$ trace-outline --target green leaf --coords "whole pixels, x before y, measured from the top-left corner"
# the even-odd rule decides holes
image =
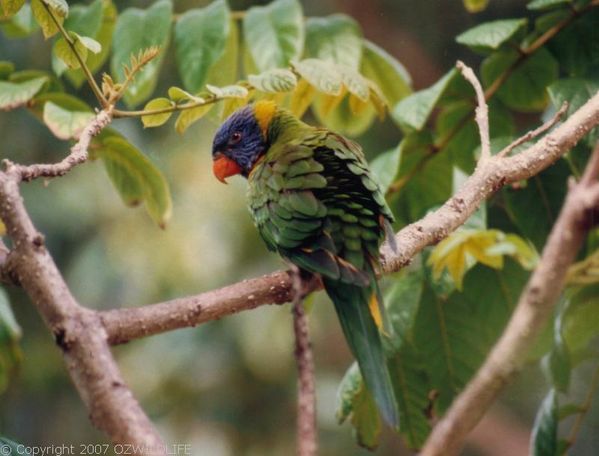
[[[367,80],[356,70],[344,65],[337,65],[336,68],[338,72],[341,76],[344,87],[346,88],[348,92],[354,95],[360,100],[365,103],[370,99],[370,87]]]
[[[435,128],[437,137],[435,141],[436,145],[441,149],[439,153],[445,153],[450,155],[453,163],[466,173],[471,174],[475,167],[474,151],[480,142],[480,138],[477,126],[474,120],[472,102],[464,101],[458,101],[446,106],[438,115]]]
[[[384,50],[368,40],[363,40],[363,54],[361,62],[360,70],[363,75],[375,83],[381,90],[390,106],[393,107],[399,101],[411,93],[411,79],[405,68],[392,56]]]
[[[88,51],[87,47],[77,34],[73,32],[69,32],[69,35],[74,42],[75,52],[71,47],[64,37],[62,37],[55,41],[53,48],[53,54],[65,64],[68,68],[75,69],[80,68],[80,64],[75,51],[85,63],[87,57]]]
[[[401,149],[398,147],[379,154],[376,157],[370,164],[371,169],[378,183],[382,193],[385,194],[390,186],[394,181],[399,169],[399,165],[401,157]]]
[[[107,60],[110,52],[112,41],[112,35],[114,30],[117,17],[117,12],[112,0],[96,0],[87,6],[77,5],[71,9],[69,16],[65,22],[65,27],[78,33],[92,38],[100,44],[101,48],[100,52],[89,54],[85,64],[93,74],[102,67]],[[75,87],[80,87],[82,83],[86,80],[86,76],[82,70],[79,69],[75,70],[67,70],[66,77],[72,82]]]
[[[31,7],[33,16],[42,29],[43,34],[46,39],[56,34],[59,30],[54,20],[42,2],[42,0],[31,0]],[[68,4],[63,0],[43,0],[51,10],[57,22],[61,24],[63,23],[65,18],[68,14]]]
[[[571,0],[534,0],[527,4],[527,8],[530,10],[543,10],[569,4],[573,1]]]
[[[99,138],[100,148],[94,151],[94,158],[102,159],[111,180],[124,201],[128,205],[133,206],[143,202],[150,217],[163,229],[171,214],[172,204],[168,185],[163,175],[145,155],[121,136],[113,132],[109,131]]]
[[[421,300],[425,280],[424,271],[424,267],[420,256],[418,256],[409,268],[405,268],[393,282],[386,294],[384,300],[387,305],[387,311],[395,332],[398,336],[400,349],[404,343],[413,343],[413,331],[415,320]]]
[[[36,117],[43,121],[43,115],[45,103],[50,102],[63,109],[68,111],[91,112],[92,111],[88,104],[75,96],[62,92],[45,92],[35,96],[28,105],[28,107]]]
[[[0,4],[1,10],[0,19],[5,20],[11,17],[15,14],[22,8],[25,3],[25,0],[0,0]]]
[[[10,74],[14,72],[15,68],[14,64],[12,62],[6,61],[0,61],[0,80],[6,80],[9,76]]]
[[[200,90],[207,81],[210,69],[224,54],[231,31],[230,12],[225,0],[217,0],[205,8],[188,10],[180,17],[175,26],[174,35],[175,52],[178,70],[185,88],[193,92]]]
[[[337,97],[322,94],[318,94],[315,99],[313,105],[313,110],[319,122],[331,130],[350,136],[357,136],[361,134],[371,125],[375,115],[375,111],[368,103],[364,103],[352,94],[347,94]]]
[[[599,336],[599,284],[593,284],[588,286],[576,289],[568,300],[568,304],[562,316],[562,331],[564,340],[571,353],[577,353],[586,349],[590,342]]]
[[[173,86],[168,89],[169,98],[173,101],[178,103],[184,101],[192,101],[196,102],[198,101],[202,101],[204,100],[200,97],[193,95],[178,87]]]
[[[431,386],[439,392],[437,410],[442,413],[450,404],[453,398],[463,387],[481,365],[487,353],[496,341],[504,327],[526,281],[529,274],[508,260],[501,271],[478,265],[470,270],[464,280],[464,293],[455,291],[446,298],[435,294],[428,283],[424,288],[414,327],[414,338],[416,347],[426,361],[425,368],[430,378]]]
[[[488,6],[489,0],[463,0],[464,7],[465,7],[468,12],[473,13],[477,13],[483,11]]]
[[[546,106],[548,100],[546,89],[551,83],[557,79],[558,71],[558,63],[547,49],[541,48],[529,56],[520,64],[511,69],[521,57],[519,53],[513,50],[496,52],[483,61],[481,69],[484,85],[489,86],[503,74],[507,71],[511,72],[497,92],[498,98],[509,107],[517,111],[526,112],[535,112],[542,111]]]
[[[172,112],[167,112],[162,114],[144,115],[141,119],[143,124],[145,128],[152,127],[157,127],[162,125],[168,121],[172,114]],[[145,111],[157,110],[171,107],[174,105],[172,101],[167,98],[157,98],[150,101],[145,105],[144,110]]]
[[[175,128],[178,133],[184,133],[186,129],[209,112],[215,104],[207,104],[198,107],[182,110],[177,119],[175,124]]]
[[[244,87],[239,85],[233,85],[222,87],[218,87],[207,84],[206,87],[207,90],[214,95],[219,98],[238,98],[243,99],[247,98],[249,94],[248,90]]]
[[[341,94],[343,86],[341,76],[337,73],[333,64],[329,62],[317,59],[304,59],[294,64],[294,69],[307,81],[319,91],[323,93],[336,96]]]
[[[0,454],[13,455],[18,455],[31,456],[30,447],[23,445],[8,439],[0,436]]]
[[[567,393],[569,386],[572,366],[571,365],[570,353],[561,333],[561,329],[557,323],[554,332],[554,344],[552,349],[548,356],[547,360],[549,377],[554,388],[563,393]]]
[[[269,93],[290,92],[297,86],[297,78],[294,73],[289,70],[274,68],[276,69],[269,70],[258,75],[249,75],[248,78],[249,83],[257,89],[261,91]]]
[[[172,15],[172,4],[170,0],[159,0],[146,10],[142,10],[135,8],[129,8],[119,15],[116,24],[113,37],[113,52],[111,60],[111,71],[116,80],[123,81],[125,76],[123,66],[129,64],[132,55],[136,55],[141,51],[157,45],[161,51],[159,55],[148,63],[136,76],[134,81],[130,84],[125,94],[124,100],[128,106],[133,107],[150,97],[156,86],[159,70],[168,47]]]
[[[545,170],[540,174],[529,179],[525,185],[504,187],[501,191],[506,204],[507,212],[512,222],[519,230],[520,234],[532,241],[537,250],[541,251],[548,235],[558,215],[562,205],[567,187],[567,180],[570,173],[569,169],[565,162],[561,160]]]
[[[346,373],[339,387],[337,399],[337,417],[340,424],[351,415],[351,423],[354,428],[354,435],[359,445],[372,450],[378,446],[382,428],[380,416],[375,403],[370,393],[364,386],[357,364],[353,363]]]
[[[220,58],[212,66],[209,71],[207,79],[207,83],[218,86],[222,86],[234,84],[238,79],[239,41],[239,33],[237,21],[231,19],[229,27],[229,34],[224,51]]]
[[[48,77],[39,77],[18,83],[4,81],[0,81],[0,110],[10,110],[26,104],[30,100],[40,91],[44,84],[48,81]]]
[[[499,47],[518,38],[527,27],[527,19],[523,18],[521,19],[514,19],[498,20],[481,24],[474,27],[464,32],[456,37],[456,41],[461,44],[465,45],[476,51],[488,52],[499,49]]]
[[[77,138],[88,123],[95,117],[93,113],[88,111],[73,111],[64,109],[49,100],[44,104],[43,115],[43,120],[50,130],[57,138],[65,140]]]
[[[431,428],[426,412],[429,407],[429,380],[423,365],[423,359],[411,344],[405,343],[389,363],[389,368],[398,406],[400,421],[399,433],[403,436],[408,447],[415,450],[421,449],[430,432]]]
[[[7,21],[0,25],[2,32],[9,38],[23,38],[28,36],[35,32],[39,27],[32,13],[31,5],[26,2],[20,10]]]
[[[303,50],[304,40],[304,19],[301,4],[296,0],[276,0],[265,6],[256,6],[247,10],[243,23],[244,40],[254,63],[259,71],[265,71],[273,68],[289,66],[290,62],[300,58]]]
[[[557,394],[555,390],[551,389],[543,401],[537,413],[532,432],[530,454],[533,456],[558,456],[558,438],[557,434],[558,426],[558,407]]]
[[[394,109],[392,115],[395,121],[407,132],[415,130],[422,130],[430,116],[434,108],[452,81],[457,77],[461,77],[456,69],[452,69],[431,87],[427,89],[419,91],[401,100]]]
[[[21,330],[15,319],[10,306],[8,298],[4,290],[0,289],[0,394],[8,387],[9,378],[15,371],[21,359],[21,352],[19,347],[19,343],[21,336]],[[1,446],[2,440],[0,440],[0,450]]]
[[[359,66],[362,54],[362,34],[359,26],[356,21],[349,17],[341,14],[336,14],[327,17],[317,18],[309,18],[306,22],[306,50],[309,57],[330,61],[357,70]]]

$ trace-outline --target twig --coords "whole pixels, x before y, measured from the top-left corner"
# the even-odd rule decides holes
[[[586,193],[589,188],[589,182],[584,179],[571,187],[558,218],[550,234],[538,266],[531,276],[519,300],[516,308],[504,332],[479,370],[463,391],[454,401],[446,414],[433,430],[420,454],[424,456],[449,456],[458,454],[468,433],[474,428],[505,386],[520,369],[525,361],[528,349],[534,342],[550,316],[562,290],[568,270],[582,244],[591,225],[585,222],[589,208]],[[596,179],[599,161],[599,144],[595,149],[585,173],[591,179]]]
[[[383,263],[382,271],[386,273],[397,271],[410,262],[412,258],[426,246],[439,242],[464,223],[482,202],[504,185],[533,176],[553,163],[595,126],[599,124],[599,94],[597,94],[568,119],[528,149],[513,157],[492,156],[486,166],[479,167],[466,181],[461,189],[440,208],[432,212],[421,220],[409,225],[396,234],[397,252],[382,246]],[[183,327],[193,326],[234,313],[266,304],[288,302],[292,299],[291,282],[287,272],[278,272],[195,296],[145,306],[101,312],[101,317],[109,337],[109,341],[114,344]],[[315,284],[313,289],[318,289],[319,285]]]
[[[309,335],[308,320],[303,308],[303,299],[306,293],[303,284],[299,269],[294,267],[292,276],[293,292],[292,306],[295,341],[295,357],[298,370],[298,398],[297,421],[297,456],[313,456],[317,455],[317,449],[316,404],[316,399],[313,356],[310,343]]]
[[[72,295],[62,276],[44,244],[44,238],[36,229],[25,207],[19,191],[20,180],[46,174],[55,175],[68,171],[78,160],[72,163],[68,161],[54,169],[51,165],[24,167],[13,165],[5,172],[0,172],[0,217],[5,224],[13,246],[3,271],[7,275],[14,278],[23,288],[37,308],[62,351],[68,371],[96,427],[106,432],[114,443],[131,444],[136,448],[134,454],[148,456],[164,456],[166,452],[163,442],[126,385],[110,352],[106,333],[96,312],[82,308]],[[85,129],[73,153],[77,157],[84,156],[92,135],[98,131],[98,117]],[[108,124],[109,115],[100,116],[100,124]]]
[[[526,133],[526,134],[522,136],[499,152],[497,155],[501,157],[507,156],[517,147],[539,136],[553,127],[561,118],[566,112],[569,106],[568,102],[564,102],[558,111],[554,115],[551,119],[539,127]]]
[[[68,172],[74,167],[84,162],[88,159],[88,149],[92,138],[110,123],[111,119],[111,109],[100,111],[97,115],[84,129],[81,133],[78,142],[71,149],[71,153],[59,163],[49,164],[36,164],[27,166],[15,164],[8,160],[2,160],[7,173],[19,176],[19,180],[24,181],[30,181],[34,179],[42,177],[47,178],[62,176]]]
[[[477,100],[477,106],[475,110],[475,120],[478,126],[481,142],[481,155],[480,159],[482,163],[491,157],[489,128],[488,107],[485,99],[485,95],[481,85],[473,70],[461,61],[458,61],[456,66],[461,72],[464,77],[473,87],[475,91]]]
[[[74,54],[81,68],[84,73],[89,84],[95,96],[103,108],[108,107],[108,102],[96,82],[91,72],[87,66],[84,60],[79,53],[71,37],[62,24],[55,16],[54,13],[50,7],[46,2],[46,0],[42,0],[41,2],[60,32]]]

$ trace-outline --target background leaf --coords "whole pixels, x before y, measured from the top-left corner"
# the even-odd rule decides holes
[[[556,391],[552,389],[544,399],[536,417],[532,433],[530,454],[534,456],[558,456],[557,432],[558,418],[558,412],[557,395]]]
[[[0,110],[9,110],[23,105],[33,98],[40,90],[47,81],[48,77],[40,77],[18,83],[4,81],[0,81]]]
[[[358,25],[355,20],[347,16],[340,14],[337,14],[326,17],[320,18],[311,18],[306,21],[306,52],[309,57],[322,59],[346,66],[353,69],[358,69],[362,54],[362,33]]]
[[[57,138],[65,140],[77,138],[85,127],[95,116],[92,112],[86,111],[73,111],[64,109],[50,101],[44,103],[43,116],[44,122],[50,130]]]

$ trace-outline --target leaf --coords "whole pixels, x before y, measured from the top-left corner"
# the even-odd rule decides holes
[[[4,81],[0,81],[0,110],[10,110],[26,104],[30,100],[40,91],[44,84],[48,81],[48,77],[39,77],[18,83]]]
[[[382,153],[378,154],[374,160],[370,163],[370,167],[379,185],[381,191],[384,195],[390,186],[394,181],[399,169],[399,165],[401,157],[401,149],[397,147]]]
[[[518,229],[520,234],[532,241],[537,250],[541,251],[548,235],[559,213],[564,199],[567,186],[567,180],[570,172],[564,160],[557,162],[538,175],[531,178],[527,181],[525,186],[509,187],[502,188],[502,194],[506,204],[507,212],[512,222]]]
[[[238,79],[239,41],[239,27],[236,20],[230,19],[229,34],[224,51],[220,58],[215,62],[209,70],[206,82],[218,86],[222,86],[234,84]]]
[[[564,340],[571,353],[577,353],[586,349],[590,342],[599,335],[599,284],[595,284],[584,287],[581,287],[575,290],[570,297],[566,308],[562,316],[562,332]]]
[[[316,94],[316,91],[314,87],[308,83],[306,79],[300,79],[295,89],[290,96],[289,105],[289,109],[293,114],[299,118],[301,118],[313,100]]]
[[[63,109],[69,111],[92,112],[92,111],[88,104],[75,96],[62,92],[45,92],[35,96],[28,105],[28,107],[36,117],[43,121],[43,117],[44,107],[47,102],[51,102]]]
[[[426,412],[430,404],[429,396],[430,388],[428,378],[422,362],[422,358],[411,344],[404,344],[389,363],[389,369],[391,376],[399,411],[400,423],[399,433],[403,436],[408,447],[415,450],[421,449],[430,432],[431,428]]]
[[[289,66],[290,62],[299,58],[302,54],[304,42],[304,33],[303,14],[301,4],[295,0],[276,0],[265,6],[258,6],[248,9],[243,20],[244,41],[255,65],[260,72],[275,68]]]
[[[76,54],[76,52],[85,63],[87,57],[88,49],[87,47],[76,33],[70,31],[69,34],[74,43],[75,51],[73,51],[71,47],[64,37],[62,37],[55,41],[53,48],[53,54],[65,64],[68,68],[75,69],[80,68],[80,63]],[[58,71],[57,74],[61,74]]]
[[[178,117],[175,124],[175,128],[178,133],[184,133],[186,129],[209,112],[215,104],[211,104],[213,103],[193,108],[181,110],[181,112]]]
[[[523,18],[521,19],[512,19],[498,20],[481,24],[474,27],[464,32],[456,37],[456,41],[460,44],[465,45],[476,51],[489,52],[499,49],[503,45],[511,41],[515,41],[525,31],[528,23],[527,19]]]
[[[42,1],[46,3],[52,12],[57,22],[61,24],[63,23],[65,18],[68,14],[68,4],[63,0],[31,0],[31,7],[33,16],[42,29],[43,34],[46,39],[56,34],[59,30],[53,18],[47,10]]]
[[[339,423],[343,423],[351,415],[351,423],[354,428],[354,435],[359,445],[372,450],[378,446],[382,428],[380,416],[375,403],[370,393],[364,386],[357,364],[353,363],[344,376],[339,388],[337,396],[337,418]]]
[[[222,87],[218,87],[210,85],[206,85],[206,89],[215,96],[219,98],[238,98],[243,99],[247,98],[249,94],[248,90],[244,87],[239,85],[233,85]]]
[[[477,13],[482,11],[485,10],[488,5],[489,1],[490,0],[463,0],[463,3],[466,10],[471,13]]]
[[[599,81],[591,79],[575,78],[568,78],[559,80],[550,85],[547,89],[552,103],[558,110],[564,102],[569,102],[567,113],[568,116],[576,111],[599,91]],[[591,148],[593,147],[599,138],[599,128],[595,128],[584,138]]]
[[[150,216],[161,228],[165,228],[167,222],[170,217],[172,205],[169,188],[164,176],[146,156],[124,138],[116,133],[109,131],[99,138],[100,147],[94,151],[94,158],[102,159],[110,178],[125,204],[133,206],[144,202],[147,211]]]
[[[86,65],[93,74],[102,67],[108,58],[110,52],[112,41],[112,35],[114,30],[117,17],[117,12],[112,0],[96,0],[87,6],[77,5],[72,8],[65,22],[65,27],[69,30],[75,31],[76,33],[90,37],[99,43],[101,50],[97,53],[88,54]],[[65,75],[73,84],[77,89],[87,78],[81,69],[75,70],[68,70]]]
[[[422,130],[430,116],[434,107],[450,84],[452,80],[459,76],[459,72],[453,68],[431,87],[427,89],[419,91],[403,99],[397,104],[392,113],[394,119],[404,131]]]
[[[25,3],[25,0],[0,0],[0,5],[2,14],[0,15],[0,19],[4,20],[8,19],[18,12],[22,8]]]
[[[0,436],[0,454],[5,455],[3,454],[10,455],[16,455],[31,456],[30,447],[21,444],[8,439],[8,438]]]
[[[354,95],[364,103],[368,102],[370,95],[370,87],[367,80],[356,70],[354,70],[349,67],[342,65],[337,65],[336,68],[340,74],[343,83],[348,92]]]
[[[505,81],[497,91],[498,98],[509,107],[517,111],[526,112],[536,112],[541,111],[547,106],[547,95],[546,88],[557,79],[558,71],[558,63],[546,49],[540,48],[513,69]],[[481,68],[482,78],[485,85],[489,86],[517,62],[520,54],[516,51],[509,50],[496,52],[483,61]]]
[[[527,4],[527,8],[530,10],[543,10],[569,4],[573,1],[571,0],[534,0]]]
[[[168,121],[172,114],[172,112],[167,112],[162,114],[144,115],[141,119],[143,124],[145,128],[152,127],[157,127],[162,125]],[[150,101],[145,105],[144,110],[145,111],[157,110],[174,106],[173,102],[167,98],[157,98]]]
[[[429,376],[431,387],[439,392],[436,408],[440,413],[447,409],[455,395],[460,391],[480,366],[503,329],[526,281],[528,274],[509,260],[501,271],[478,265],[471,269],[464,279],[464,293],[455,291],[446,298],[436,295],[428,283],[424,288],[413,329],[416,348],[426,362],[424,366]]]
[[[173,101],[178,103],[184,101],[191,101],[198,102],[205,101],[200,97],[193,95],[178,87],[173,86],[168,89],[169,98]]]
[[[50,130],[57,138],[65,140],[77,138],[88,123],[95,117],[93,113],[86,111],[72,111],[64,109],[50,101],[44,103],[43,116],[43,120]]]
[[[32,13],[31,5],[26,2],[20,10],[7,21],[0,25],[0,27],[5,36],[9,38],[23,38],[28,36],[35,32],[39,27]]]
[[[374,109],[368,104],[363,102],[352,94],[348,94],[338,97],[333,97],[322,94],[318,94],[315,99],[313,105],[313,110],[319,122],[331,130],[350,136],[357,136],[361,134],[371,125],[375,115]]]
[[[0,61],[0,80],[6,80],[9,76],[10,74],[14,72],[15,68],[14,64],[12,62],[6,61]]]
[[[297,85],[297,78],[294,73],[289,70],[274,68],[276,69],[269,70],[258,75],[248,75],[248,82],[257,89],[264,92],[270,93],[289,92],[295,89]]]
[[[9,377],[14,374],[17,367],[21,360],[22,355],[20,350],[19,343],[22,334],[21,329],[17,323],[12,312],[7,295],[4,290],[0,290],[0,394],[8,387]],[[0,450],[2,441],[0,438]]]
[[[230,12],[225,0],[216,0],[205,8],[188,10],[180,17],[175,26],[174,35],[175,52],[178,70],[185,88],[191,91],[196,92],[202,88],[207,81],[208,75],[211,68],[224,54],[230,32],[231,34]]]
[[[570,353],[561,333],[560,317],[558,317],[554,331],[554,343],[551,351],[547,356],[548,371],[552,386],[559,391],[563,393],[567,393],[569,386],[572,366],[571,365]]]
[[[384,301],[387,305],[387,311],[395,332],[398,336],[398,344],[400,349],[406,343],[413,343],[413,329],[416,317],[421,300],[425,280],[424,269],[420,256],[415,258],[413,265],[403,270],[396,279],[395,277],[392,284],[386,293]]]
[[[341,77],[336,71],[334,65],[329,62],[317,59],[305,59],[293,64],[295,70],[307,81],[319,91],[327,94],[337,96],[341,94],[343,86]]]
[[[309,57],[316,58],[329,61],[357,70],[359,66],[362,54],[362,34],[360,28],[354,19],[342,14],[335,14],[327,17],[317,18],[309,18],[306,22],[306,52]]]
[[[363,75],[375,83],[381,90],[390,106],[393,107],[399,101],[411,93],[411,79],[405,68],[392,56],[384,50],[368,40],[363,40],[363,54],[361,62],[360,70]]]
[[[129,64],[132,55],[138,55],[142,50],[157,46],[161,49],[160,54],[145,65],[144,70],[137,74],[134,81],[129,85],[124,97],[126,104],[131,107],[135,106],[150,97],[156,86],[159,71],[168,46],[170,30],[172,19],[172,4],[170,0],[159,0],[146,10],[134,8],[128,8],[118,16],[113,36],[113,52],[111,60],[111,71],[116,80],[123,81],[125,77],[124,66]]]
[[[537,413],[533,427],[531,439],[530,455],[535,456],[558,456],[558,438],[557,434],[558,424],[558,407],[557,394],[555,390],[551,389],[543,401]]]

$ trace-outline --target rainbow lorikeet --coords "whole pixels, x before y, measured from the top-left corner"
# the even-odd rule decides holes
[[[390,332],[375,274],[379,256],[379,246],[386,234],[392,233],[390,226],[393,217],[377,184],[373,179],[362,151],[357,144],[326,129],[309,126],[286,110],[279,108],[272,101],[260,101],[235,112],[224,122],[215,135],[212,153],[214,174],[223,183],[228,176],[240,174],[248,179],[248,203],[253,220],[267,246],[304,271],[319,275],[329,296],[333,302],[348,344],[358,362],[362,376],[385,420],[394,428],[399,424],[394,392],[387,365],[387,358],[381,338]]]

